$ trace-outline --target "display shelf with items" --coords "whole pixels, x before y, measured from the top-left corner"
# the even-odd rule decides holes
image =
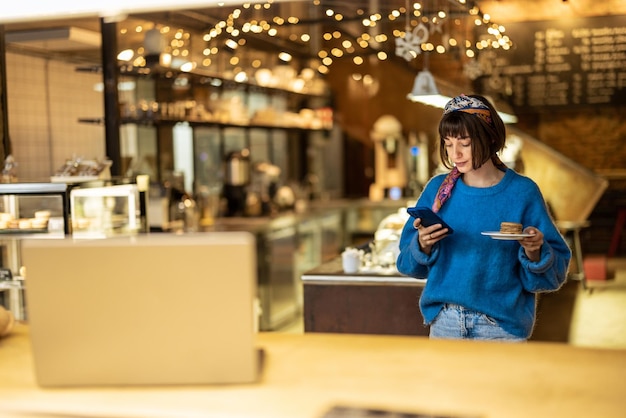
[[[117,114],[115,118],[119,125],[119,163],[116,170],[125,176],[148,175],[154,182],[164,184],[172,173],[184,171],[188,184],[185,190],[195,196],[222,189],[223,165],[229,153],[249,150],[251,169],[260,162],[278,166],[281,171],[278,185],[298,184],[310,174],[323,176],[318,172],[323,163],[316,164],[311,149],[323,147],[331,138],[333,127],[332,99],[328,85],[317,73],[305,67],[299,75],[294,66],[280,65],[271,72],[272,77],[267,77],[268,71],[257,70],[259,77],[251,77],[244,82],[236,81],[223,74],[218,75],[201,70],[187,72],[159,66],[141,67],[125,64],[117,68]],[[106,116],[80,119],[81,122],[103,124]]]
[[[88,160],[80,157],[76,157],[71,159],[67,159],[63,165],[56,170],[55,174],[49,180],[54,183],[66,183],[70,184],[109,179],[111,178],[110,169],[113,161],[107,160]]]
[[[10,311],[17,320],[23,320],[26,316],[24,298],[24,268],[21,258],[21,240],[26,238],[33,239],[59,239],[70,233],[68,187],[65,183],[1,183],[0,188],[0,250],[1,254],[0,277],[0,303]]]
[[[188,141],[177,138],[177,132],[181,127],[191,132],[193,144],[190,158],[185,163],[195,175],[188,178],[198,188],[211,188],[213,184],[198,182],[194,176],[205,177],[203,171],[208,160],[219,165],[232,146],[231,132],[238,131],[237,143],[243,143],[242,148],[251,148],[254,137],[262,133],[268,140],[264,150],[254,150],[253,160],[258,161],[256,154],[271,155],[276,147],[272,142],[287,140],[298,144],[289,149],[278,146],[282,152],[304,156],[305,152],[293,151],[294,147],[308,148],[308,142],[327,137],[333,126],[333,114],[328,87],[324,81],[315,77],[297,92],[287,85],[288,77],[283,77],[286,83],[274,85],[260,85],[259,81],[238,82],[226,78],[200,73],[189,73],[156,67],[149,70],[122,66],[119,71],[118,90],[121,160],[120,171],[126,175],[147,174],[155,181],[164,181],[171,172],[181,170],[176,162],[187,150],[181,150],[179,145]],[[215,134],[219,143],[218,149],[211,155],[196,155],[196,149],[203,146],[198,141],[208,130]],[[81,122],[103,124],[105,118],[82,118]],[[296,173],[289,180],[297,181],[306,174]],[[288,167],[282,167],[284,173],[293,173]],[[287,161],[286,157],[278,156],[280,160]],[[269,163],[278,164],[275,159]]]
[[[70,193],[72,233],[73,238],[104,238],[115,236],[137,234],[142,229],[139,190],[137,184],[123,184],[104,187],[75,188]]]
[[[123,123],[157,123],[185,121],[198,124],[270,128],[325,130],[332,129],[332,109],[328,106],[329,98],[323,82],[318,83],[318,88],[301,91],[295,91],[282,88],[262,86],[252,83],[238,82],[218,77],[192,73],[176,72],[170,70],[165,72],[154,71],[148,76],[134,72],[123,72],[120,78],[127,85],[136,87],[120,92],[120,117]],[[286,97],[289,103],[287,107],[280,104]]]
[[[180,122],[187,122],[196,126],[209,126],[324,131],[333,129],[333,112],[329,104],[329,97],[325,92],[313,93],[305,93],[238,82],[188,73],[175,74],[170,70],[165,74],[152,74],[122,73],[120,85],[133,86],[119,92],[120,124],[154,125],[171,125]],[[104,117],[85,117],[78,120],[83,123],[104,124]]]

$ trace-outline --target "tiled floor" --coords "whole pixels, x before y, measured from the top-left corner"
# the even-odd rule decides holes
[[[626,349],[626,258],[608,260],[607,267],[610,278],[606,281],[588,282],[587,290],[579,286],[576,296],[569,334],[569,344],[577,346],[616,349]],[[283,328],[278,332],[304,333],[302,317],[293,323]]]
[[[602,281],[596,282],[589,281],[587,290],[580,289],[576,299],[570,332],[570,345],[626,349],[626,259],[613,259],[608,261],[607,266],[609,273],[609,278],[606,282]]]

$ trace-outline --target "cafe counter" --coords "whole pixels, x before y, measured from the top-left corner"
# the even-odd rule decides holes
[[[401,335],[428,335],[430,329],[423,324],[423,318],[419,309],[418,302],[426,281],[401,275],[393,266],[385,267],[375,266],[367,268],[362,266],[358,273],[344,273],[341,256],[302,274],[304,301],[304,326],[305,332],[376,334]]]
[[[305,332],[402,335],[413,336],[427,336],[430,328],[423,324],[424,320],[419,308],[419,299],[426,284],[426,279],[416,279],[402,275],[392,266],[385,268],[362,268],[356,273],[344,273],[341,256],[302,273],[301,280],[303,285],[304,303],[303,309],[304,327]],[[537,298],[537,320],[530,340],[568,343],[575,300],[580,281],[568,280],[559,291],[539,294]]]
[[[349,415],[353,417],[391,417],[379,411],[386,410],[398,412],[395,416],[411,417],[424,416],[436,417],[527,418],[623,417],[626,395],[623,374],[626,369],[626,351],[572,347],[564,344],[530,342],[526,343],[510,343],[430,340],[424,337],[358,335],[313,333],[309,334],[262,333],[257,335],[257,345],[265,350],[265,359],[258,383],[248,384],[164,387],[130,387],[42,389],[35,383],[28,327],[20,323],[10,335],[0,340],[0,416],[21,418],[46,417],[177,417],[288,418],[349,418],[347,415],[326,415],[329,410],[338,405],[379,410],[368,415]]]

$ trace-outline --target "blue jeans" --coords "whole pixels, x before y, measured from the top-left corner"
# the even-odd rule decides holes
[[[470,310],[455,304],[445,304],[440,312],[430,326],[430,338],[437,339],[465,339],[488,340],[501,340],[522,342],[526,340],[509,333],[500,327],[496,321],[484,314]]]

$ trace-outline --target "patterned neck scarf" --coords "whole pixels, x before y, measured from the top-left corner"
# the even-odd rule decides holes
[[[458,180],[460,178],[461,174],[455,166],[450,173],[445,177],[442,183],[439,188],[432,207],[433,212],[437,213],[447,199],[451,196],[452,189]]]
[[[493,126],[493,123],[490,110],[483,102],[477,99],[463,95],[460,95],[450,100],[446,105],[444,109],[444,115],[455,111],[460,111],[475,115],[483,120],[491,126]],[[432,206],[433,212],[438,212],[447,199],[451,196],[453,187],[461,176],[461,174],[455,166],[444,180],[440,186]],[[498,169],[505,170],[506,166],[497,155],[493,155],[492,160]]]

